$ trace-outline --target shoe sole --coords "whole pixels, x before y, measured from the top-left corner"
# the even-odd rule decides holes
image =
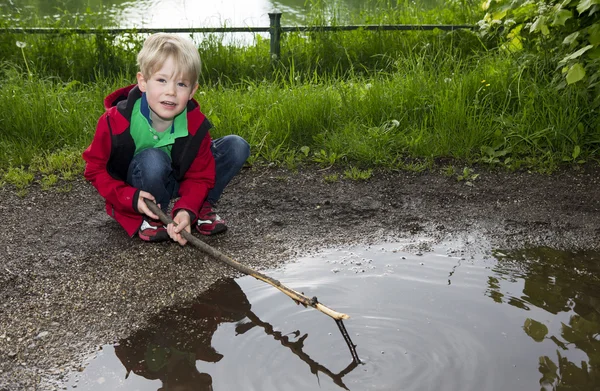
[[[166,241],[170,238],[166,232],[164,234],[160,234],[153,236],[149,236],[138,233],[139,238],[144,241],[149,242],[161,242]]]
[[[219,234],[223,233],[227,230],[227,226],[223,224],[218,224],[210,231],[204,231],[197,227],[197,232],[205,236],[210,236]]]

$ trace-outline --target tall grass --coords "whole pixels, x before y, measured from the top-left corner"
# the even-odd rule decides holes
[[[239,134],[247,138],[262,158],[271,159],[273,150],[296,151],[297,155],[304,146],[318,154],[323,150],[345,158],[348,162],[369,166],[401,167],[405,158],[449,157],[470,161],[493,162],[494,155],[503,157],[494,163],[505,163],[513,167],[525,164],[546,164],[548,159],[556,161],[571,157],[576,146],[588,156],[595,155],[600,136],[600,124],[585,93],[571,90],[559,97],[552,85],[542,85],[534,78],[525,78],[512,59],[494,54],[482,54],[468,64],[457,61],[450,55],[438,58],[434,67],[424,66],[428,55],[420,54],[397,62],[395,72],[341,80],[316,76],[307,80],[299,80],[292,76],[279,82],[250,83],[222,90],[212,89],[203,92],[204,109],[216,120],[219,130]]]
[[[215,126],[212,137],[235,133],[247,139],[252,147],[252,160],[294,165],[308,161],[328,165],[337,163],[351,166],[404,168],[416,159],[451,158],[516,168],[535,167],[550,170],[562,161],[577,162],[596,158],[600,141],[600,119],[587,91],[570,88],[559,94],[549,78],[546,60],[502,52],[470,31],[396,32],[353,31],[284,35],[281,57],[274,62],[268,56],[268,40],[258,35],[253,45],[227,45],[221,35],[195,36],[203,62],[202,84],[196,97]],[[66,34],[50,37],[0,34],[0,51],[5,59],[0,68],[0,170],[13,173],[29,166],[47,176],[66,159],[74,159],[90,143],[106,94],[135,80],[135,55],[145,37],[132,33],[120,37]],[[310,22],[314,24],[345,23],[471,23],[477,14],[469,7],[440,12],[416,10],[402,3],[373,2],[370,9],[351,17],[327,9],[315,0]],[[27,43],[23,51],[15,44],[17,39]]]
[[[223,34],[192,34],[193,39],[197,42],[203,62],[202,82],[208,85],[224,84],[231,85],[247,79],[262,80],[273,80],[276,72],[293,66],[296,71],[304,74],[335,75],[342,76],[351,73],[367,73],[373,71],[384,71],[391,65],[387,57],[412,51],[414,47],[428,41],[437,42],[436,34],[424,33],[379,31],[360,31],[342,32],[287,33],[283,35],[282,54],[276,63],[271,61],[268,38],[258,34],[254,36],[254,43],[250,45],[238,45],[234,36]],[[71,15],[63,14],[52,20],[31,17],[0,21],[0,28],[11,27],[51,27],[57,30],[56,34],[34,34],[0,33],[0,51],[6,61],[25,67],[21,49],[14,44],[21,41],[26,44],[25,50],[29,67],[38,75],[56,77],[69,81],[94,82],[99,77],[113,78],[125,74],[133,74],[136,70],[135,57],[147,35],[137,33],[135,29],[118,35],[102,33],[77,34],[67,29],[75,26],[84,30],[106,25],[107,15],[87,13],[75,18]],[[363,11],[357,14],[344,14],[333,6],[317,0],[312,0],[305,24],[314,27],[347,24],[475,23],[476,19],[465,16],[465,8],[458,6],[457,0],[449,1],[444,9],[427,10],[404,2],[373,0],[365,2]],[[455,47],[462,46],[469,53],[478,41],[472,34],[454,34]]]

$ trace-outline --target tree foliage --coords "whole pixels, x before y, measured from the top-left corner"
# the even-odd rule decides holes
[[[555,67],[559,89],[569,85],[584,86],[590,89],[598,104],[600,104],[600,0],[487,0],[482,6],[486,13],[479,25],[483,36],[492,36],[501,38],[501,48],[512,53],[532,52],[550,58]]]

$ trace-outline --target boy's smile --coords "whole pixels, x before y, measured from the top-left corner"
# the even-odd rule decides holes
[[[156,131],[164,131],[172,122],[175,116],[184,111],[189,100],[192,99],[198,87],[197,82],[188,80],[183,76],[175,72],[176,68],[172,57],[168,57],[160,69],[147,78],[139,72],[137,75],[138,85],[141,91],[146,93],[146,97],[152,113],[152,125]]]

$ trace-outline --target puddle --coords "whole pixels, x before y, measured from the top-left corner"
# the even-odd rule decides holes
[[[574,254],[543,248],[514,252],[494,251],[492,256],[463,256],[448,243],[425,252],[409,251],[407,245],[393,244],[327,251],[266,274],[309,297],[315,296],[328,307],[352,316],[344,323],[363,363],[356,365],[335,321],[316,310],[295,305],[289,298],[271,286],[250,277],[218,282],[194,301],[164,310],[149,320],[148,326],[113,346],[105,346],[83,371],[70,379],[69,386],[82,390],[342,390],[483,390],[596,389],[600,386],[600,280],[600,253]]]

